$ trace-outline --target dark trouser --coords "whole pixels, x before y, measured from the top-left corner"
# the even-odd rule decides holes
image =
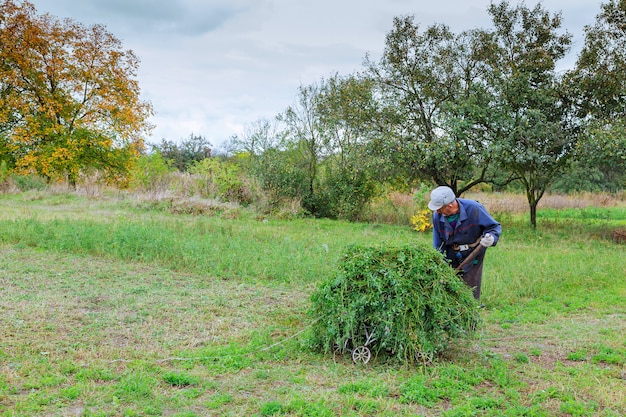
[[[469,287],[473,289],[473,295],[476,300],[480,300],[481,285],[482,275],[483,266],[484,254],[483,255],[477,264],[473,264],[467,271],[462,274],[462,279]]]

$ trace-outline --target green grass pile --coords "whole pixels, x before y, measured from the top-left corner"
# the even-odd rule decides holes
[[[354,245],[347,248],[339,263],[337,273],[323,282],[312,295],[311,313],[315,319],[312,331],[312,342],[314,347],[327,353],[332,352],[352,353],[352,359],[356,362],[355,351],[367,348],[368,356],[372,353],[382,358],[408,363],[428,362],[448,348],[451,340],[472,337],[479,319],[478,308],[470,290],[436,250],[425,243],[395,247]]]

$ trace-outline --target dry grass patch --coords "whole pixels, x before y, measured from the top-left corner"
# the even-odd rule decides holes
[[[5,263],[25,265],[25,270],[18,274],[11,268],[3,268],[0,284],[3,288],[2,314],[5,325],[0,328],[0,336],[5,354],[44,353],[48,355],[78,355],[82,361],[102,358],[103,353],[113,359],[131,357],[135,351],[151,352],[156,357],[166,356],[172,352],[212,344],[221,344],[244,338],[254,329],[266,327],[287,317],[298,321],[299,312],[305,309],[306,297],[291,289],[246,284],[173,272],[165,269],[149,268],[140,264],[125,264],[99,259],[52,253],[43,254],[27,249],[18,251],[5,246],[0,252]]]
[[[601,207],[622,207],[626,206],[626,200],[624,194],[598,193],[581,193],[572,195],[552,194],[546,194],[540,201],[538,205],[538,209],[543,209],[550,208],[555,209],[578,208]],[[505,212],[517,214],[528,212],[528,201],[523,193],[477,192],[469,192],[463,195],[463,198],[473,199],[479,201],[491,212]]]

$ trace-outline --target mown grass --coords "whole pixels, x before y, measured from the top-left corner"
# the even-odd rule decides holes
[[[358,367],[346,357],[328,357],[308,349],[310,295],[322,279],[332,273],[345,245],[426,242],[431,238],[404,227],[307,219],[283,221],[259,218],[242,210],[210,216],[176,215],[138,205],[128,198],[87,199],[74,194],[52,195],[0,196],[0,315],[0,416],[417,416],[621,416],[626,414],[626,279],[625,247],[610,240],[610,229],[624,225],[624,207],[610,207],[608,219],[558,218],[563,212],[540,218],[540,229],[534,232],[519,215],[499,213],[505,232],[499,245],[488,252],[483,284],[484,320],[477,339],[451,348],[430,367],[394,366],[375,360]]]

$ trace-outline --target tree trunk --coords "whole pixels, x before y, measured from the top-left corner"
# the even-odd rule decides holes
[[[529,204],[530,210],[530,222],[534,230],[535,229],[537,228],[536,218],[538,201],[535,201]]]

